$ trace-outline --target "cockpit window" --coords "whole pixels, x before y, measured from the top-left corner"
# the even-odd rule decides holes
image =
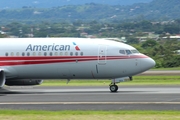
[[[135,49],[130,51],[134,54],[138,54],[139,52],[139,51]]]
[[[121,54],[128,55],[135,54],[139,54],[140,52],[138,50],[134,49],[132,50],[119,50],[120,55]]]
[[[125,54],[125,51],[123,50],[118,51],[121,53],[119,54]]]
[[[129,50],[126,50],[126,54],[129,55],[133,53]]]

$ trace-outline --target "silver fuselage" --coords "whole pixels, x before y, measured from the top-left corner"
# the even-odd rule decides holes
[[[6,79],[68,79],[111,79],[118,78],[135,75],[145,71],[153,67],[155,64],[154,60],[147,56],[143,54],[139,53],[133,53],[129,54],[125,50],[135,50],[135,48],[129,45],[123,43],[112,41],[100,39],[73,38],[72,38],[5,38],[0,40],[0,69],[5,71]],[[124,50],[125,54],[120,53],[120,50]]]

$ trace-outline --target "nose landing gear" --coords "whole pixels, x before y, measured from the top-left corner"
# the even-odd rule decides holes
[[[110,87],[109,88],[111,92],[117,92],[118,90],[118,86],[115,84],[122,82],[128,81],[132,81],[132,77],[131,76],[129,77],[125,77],[112,79],[112,81],[110,85],[109,84]]]
[[[115,84],[111,84],[109,85],[110,87],[109,88],[111,92],[117,92],[118,90],[118,86]]]
[[[113,92],[113,93],[118,91],[118,86],[115,84],[120,82],[116,80],[118,79],[112,79],[112,81],[110,85],[109,86],[110,91]]]

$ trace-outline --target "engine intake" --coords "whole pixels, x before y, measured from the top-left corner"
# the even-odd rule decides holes
[[[29,79],[22,79],[18,80],[6,80],[5,85],[10,86],[28,86],[39,85],[43,83],[43,80],[39,80]]]

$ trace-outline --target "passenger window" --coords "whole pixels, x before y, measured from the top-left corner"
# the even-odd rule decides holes
[[[47,52],[44,52],[44,56],[47,56]]]
[[[118,51],[121,53],[119,54],[125,54],[125,51],[123,50]]]
[[[33,56],[36,56],[36,52],[33,52]]]
[[[126,50],[126,54],[129,55],[133,53],[129,50]]]
[[[70,55],[73,56],[73,52],[70,52]]]
[[[11,56],[14,56],[14,54],[15,53],[11,52]]]
[[[27,56],[30,56],[30,53],[28,51]]]
[[[78,56],[78,52],[76,52],[75,55]]]
[[[19,56],[19,52],[18,53],[17,51],[16,56]]]
[[[52,54],[54,53],[50,52],[50,56],[54,55]]]
[[[23,51],[22,56],[25,56],[25,53]]]
[[[65,52],[66,57],[68,54],[68,52]]]
[[[41,52],[40,53],[39,51],[38,56],[41,56]]]
[[[63,52],[60,52],[60,56],[64,55],[63,54]]]
[[[82,55],[80,56],[83,56],[83,52],[79,53]]]
[[[58,54],[59,53],[55,52],[55,56],[58,56]]]
[[[8,53],[5,53],[5,56],[8,56]]]

